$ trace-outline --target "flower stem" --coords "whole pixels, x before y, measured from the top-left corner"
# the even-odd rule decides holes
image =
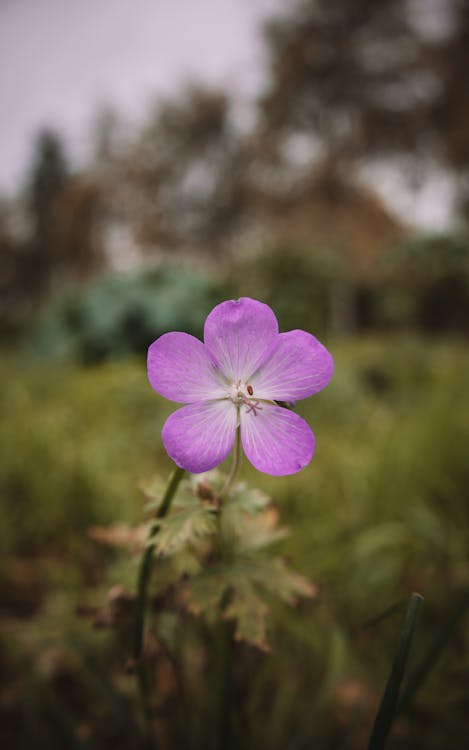
[[[215,710],[213,726],[214,734],[210,745],[213,750],[228,750],[231,746],[231,657],[232,628],[230,623],[223,620],[223,612],[231,594],[230,589],[227,589],[222,598],[219,611],[220,621],[216,624],[215,635],[215,646],[214,653],[215,657],[214,684]],[[236,432],[231,467],[227,478],[219,496],[220,504],[218,516],[217,543],[218,547],[219,561],[222,565],[226,560],[226,550],[223,537],[223,526],[222,522],[223,502],[229,495],[239,471],[241,459],[241,449],[240,428]]]
[[[151,718],[151,709],[149,699],[150,682],[146,666],[142,658],[148,601],[148,592],[153,556],[156,544],[155,537],[159,528],[159,522],[168,512],[179,484],[185,473],[184,469],[176,467],[171,476],[154,520],[150,528],[149,538],[154,540],[147,545],[140,564],[137,583],[137,595],[134,628],[133,656],[135,661],[141,698],[147,727],[148,735]],[[149,739],[148,748],[153,744]]]
[[[237,476],[240,467],[241,459],[241,446],[240,429],[238,426],[236,433],[232,462],[229,474],[223,487],[220,494],[220,498],[223,500],[229,493]]]
[[[231,660],[232,656],[231,649],[232,632],[231,623],[221,620],[217,624],[215,632],[215,651],[216,659],[214,681],[214,697],[215,705],[214,728],[214,750],[229,750],[231,743],[231,728],[230,724],[231,702]]]
[[[151,565],[154,551],[156,544],[156,540],[147,545],[141,562],[138,576],[137,591],[137,600],[135,624],[134,629],[134,658],[138,659],[141,655],[143,645],[143,641],[147,604],[147,592],[151,569]],[[149,538],[154,538],[159,528],[159,522],[168,512],[178,486],[185,472],[182,468],[176,467],[171,476],[155,518],[150,528]]]

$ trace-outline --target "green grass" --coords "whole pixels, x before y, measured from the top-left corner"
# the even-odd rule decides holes
[[[243,476],[272,495],[292,535],[279,546],[295,567],[320,585],[319,599],[294,610],[281,607],[273,609],[270,637],[274,647],[272,657],[258,657],[254,671],[252,655],[240,654],[239,671],[248,660],[249,692],[238,717],[238,731],[249,747],[342,748],[349,728],[350,748],[365,746],[367,732],[388,675],[409,593],[419,591],[426,599],[414,642],[415,659],[421,658],[460,595],[469,587],[469,399],[469,352],[460,342],[433,343],[402,337],[327,343],[335,355],[336,375],[327,390],[297,407],[316,431],[316,455],[308,468],[293,477],[275,478],[259,475],[245,463]],[[135,487],[138,478],[170,473],[170,463],[161,447],[160,430],[172,407],[149,389],[142,361],[128,361],[87,369],[35,367],[7,356],[0,366],[2,397],[0,429],[0,547],[4,579],[12,585],[11,560],[42,560],[38,580],[45,594],[16,641],[16,667],[42,664],[39,655],[52,629],[76,645],[74,653],[108,653],[104,637],[75,622],[74,608],[79,598],[94,601],[110,582],[134,580],[135,567],[124,559],[99,552],[85,534],[88,525],[141,519],[142,501]],[[463,750],[468,732],[464,705],[469,657],[463,617],[390,742],[389,747]],[[382,620],[366,626],[366,622],[399,601],[403,604]]]

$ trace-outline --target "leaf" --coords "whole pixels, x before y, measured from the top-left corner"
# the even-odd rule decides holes
[[[222,531],[235,553],[258,550],[284,539],[290,533],[286,527],[278,527],[279,514],[277,509],[268,496],[257,490],[252,490],[239,483],[234,494],[224,505],[222,515]]]
[[[314,598],[317,594],[317,587],[304,576],[288,568],[287,564],[282,558],[264,559],[252,558],[249,568],[245,571],[251,580],[271,595],[285,602],[291,606],[295,606],[300,597],[309,598]]]
[[[268,590],[284,601],[293,606],[297,604],[299,598],[315,598],[318,593],[317,586],[307,578],[301,574],[289,569],[285,561],[281,557],[271,561],[271,575],[269,582]]]
[[[303,576],[290,570],[282,559],[269,560],[250,555],[244,555],[231,560],[210,570],[206,570],[184,582],[182,593],[182,604],[188,611],[197,616],[203,615],[209,618],[218,618],[221,612],[223,618],[235,620],[236,626],[235,635],[236,639],[245,641],[265,651],[270,650],[266,635],[266,627],[269,608],[265,594],[279,598],[291,605],[296,604],[299,597],[313,597],[316,593],[316,587]]]
[[[368,746],[368,750],[383,750],[396,715],[401,684],[403,679],[410,651],[419,611],[424,598],[418,593],[414,593],[411,597],[402,629],[398,646],[394,658],[392,667],[375,720]]]
[[[148,501],[145,505],[144,509],[148,514],[159,510],[167,487],[167,481],[163,481],[160,476],[156,476],[149,480],[145,479],[139,480],[137,484],[138,487]],[[186,479],[181,481],[172,500],[172,508],[183,507],[189,504],[196,504],[197,500],[192,489],[190,481]]]
[[[253,517],[248,515],[238,519],[238,527],[234,530],[238,538],[237,550],[243,552],[249,552],[261,549],[283,539],[290,534],[288,527],[277,527],[279,515],[275,505],[271,505]]]
[[[174,512],[160,521],[154,535],[149,540],[149,544],[155,544],[155,551],[157,555],[162,556],[173,554],[188,545],[195,543],[204,537],[213,535],[216,529],[216,519],[213,512],[201,505],[196,505]]]
[[[223,612],[223,619],[233,619],[236,621],[235,640],[242,640],[253,645],[266,652],[270,652],[271,648],[267,640],[266,632],[267,620],[269,609],[267,605],[257,593],[253,587],[248,584],[242,586],[237,588],[234,592],[229,603]]]
[[[249,488],[243,481],[236,484],[231,493],[229,498],[226,503],[225,510],[233,508],[252,515],[256,514],[268,507],[272,501],[264,492],[256,488]]]
[[[204,614],[210,617],[216,614],[228,587],[227,579],[222,569],[218,568],[216,570],[204,571],[199,575],[192,578],[184,585],[182,592],[182,603],[188,611],[197,616]]]
[[[408,708],[414,696],[435,665],[440,655],[454,631],[461,618],[469,607],[469,590],[466,590],[462,598],[454,606],[442,628],[436,634],[432,640],[425,654],[417,664],[410,675],[399,706],[399,712]]]

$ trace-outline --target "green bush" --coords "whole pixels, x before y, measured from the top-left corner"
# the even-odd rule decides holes
[[[295,246],[287,243],[262,248],[258,253],[236,264],[232,271],[228,280],[228,296],[250,296],[260,299],[270,305],[275,310],[282,331],[298,328],[314,331],[319,335],[347,328],[347,320],[337,320],[337,310],[347,303],[351,288],[347,277],[343,259],[332,248]]]
[[[94,363],[138,353],[142,354],[156,337],[170,330],[178,330],[199,334],[206,316],[218,299],[213,283],[193,270],[168,265],[158,269],[136,274],[122,274],[105,278],[82,288],[72,289],[51,298],[26,338],[26,351],[42,359],[60,362],[73,362]]]
[[[383,261],[383,280],[381,288],[375,290],[377,320],[382,324],[416,329],[431,333],[450,331],[467,333],[469,329],[469,238],[465,234],[439,234],[416,237],[393,249]]]

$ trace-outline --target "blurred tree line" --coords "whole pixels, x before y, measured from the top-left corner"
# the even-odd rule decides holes
[[[93,292],[63,292],[115,269],[152,267],[150,284],[143,271],[128,280],[142,294],[164,293],[169,264],[170,288],[165,307],[135,302],[136,294],[117,294],[106,337],[120,339],[119,351],[131,348],[172,326],[178,299],[191,297],[190,271],[174,278],[174,268],[196,261],[197,300],[213,301],[215,273],[219,293],[254,294],[283,307],[282,327],[288,327],[291,317],[322,330],[342,331],[412,326],[428,331],[457,329],[466,333],[469,307],[469,252],[465,226],[469,202],[469,102],[466,92],[469,69],[469,6],[459,0],[429,5],[416,0],[298,0],[264,27],[269,72],[250,126],[245,125],[228,93],[195,85],[160,103],[137,133],[125,133],[117,117],[105,112],[96,131],[94,158],[81,172],[71,170],[59,135],[49,130],[40,134],[24,193],[14,204],[3,204],[0,211],[0,334],[5,338],[21,331],[45,300],[55,300],[48,316],[61,321],[63,335],[89,341],[89,332],[101,315],[108,282],[94,283]],[[418,237],[394,218],[375,192],[360,179],[364,165],[384,162],[405,169],[408,180],[423,181],[431,168],[449,170],[458,185],[458,231],[447,237]],[[86,349],[102,357],[109,350],[98,341]],[[195,325],[190,309],[179,325],[191,331]],[[136,327],[142,335],[131,338]]]

